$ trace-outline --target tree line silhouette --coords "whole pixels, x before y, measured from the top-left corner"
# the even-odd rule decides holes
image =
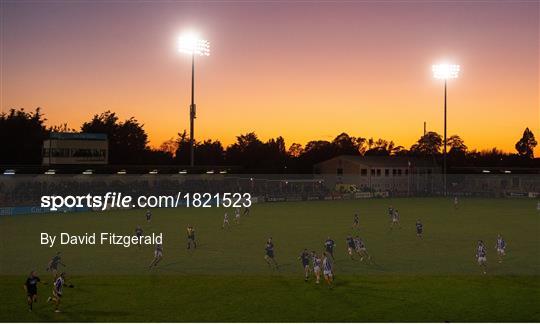
[[[342,132],[331,141],[321,140],[313,140],[304,145],[292,143],[287,149],[284,138],[280,136],[263,141],[253,132],[237,136],[236,142],[226,147],[218,140],[204,140],[195,142],[195,161],[197,165],[236,166],[249,170],[297,173],[311,172],[314,164],[342,154],[372,156],[410,156],[428,158],[440,163],[442,156],[443,137],[439,134],[431,131],[420,137],[409,149],[396,144],[391,140],[355,137]],[[133,117],[121,121],[115,112],[105,111],[82,124],[79,131],[90,133],[106,133],[109,141],[109,164],[189,165],[189,138],[185,130],[174,138],[166,141],[158,148],[151,148],[148,144],[148,137],[143,124]],[[66,124],[47,127],[41,109],[37,108],[32,112],[28,112],[23,109],[11,109],[7,112],[0,114],[0,164],[41,164],[42,144],[51,132],[77,132]],[[521,139],[515,144],[516,153],[506,153],[495,148],[481,151],[469,150],[460,136],[454,134],[447,139],[449,167],[491,167],[496,166],[519,167],[539,167],[539,159],[534,159],[534,148],[537,144],[533,132],[526,128]]]

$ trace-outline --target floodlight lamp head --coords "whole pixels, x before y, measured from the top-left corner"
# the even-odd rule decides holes
[[[454,79],[458,77],[460,71],[460,67],[459,65],[451,64],[437,64],[432,66],[432,70],[434,78],[447,80],[448,79]]]
[[[210,44],[207,40],[201,39],[194,33],[187,33],[178,38],[178,51],[185,54],[203,56],[210,56]]]

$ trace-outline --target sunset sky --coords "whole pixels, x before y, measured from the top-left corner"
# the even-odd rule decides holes
[[[65,122],[76,129],[93,115],[108,110],[116,111],[122,119],[133,116],[145,124],[152,146],[158,146],[181,130],[189,128],[190,59],[176,51],[176,39],[185,30],[195,30],[211,42],[211,55],[196,61],[197,139],[218,139],[229,145],[238,134],[254,131],[264,140],[282,135],[288,146],[294,142],[303,143],[313,139],[330,140],[343,131],[353,136],[384,138],[408,147],[421,136],[425,120],[429,130],[443,133],[443,82],[432,78],[431,65],[445,61],[461,64],[460,77],[448,84],[448,135],[459,134],[470,148],[483,149],[494,147],[514,152],[514,145],[528,126],[540,139],[539,88],[539,1],[479,1],[289,2],[128,2],[122,1],[94,3],[88,1],[20,2],[1,0],[1,109],[42,107],[50,126]]]

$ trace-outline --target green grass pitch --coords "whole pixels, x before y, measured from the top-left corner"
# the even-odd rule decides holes
[[[221,230],[224,209],[154,209],[151,224],[145,222],[144,210],[114,211],[103,213],[70,213],[0,217],[0,265],[1,303],[0,321],[136,321],[330,321],[453,321],[540,321],[540,214],[536,209],[536,201],[525,199],[462,199],[456,211],[450,199],[419,198],[415,199],[378,199],[349,201],[270,203],[254,205],[249,216],[241,218],[241,224],[234,225],[232,216],[230,230]],[[145,232],[164,232],[164,258],[156,269],[148,271],[148,265],[153,257],[153,247],[85,246],[57,246],[50,248],[39,245],[40,232],[82,234],[86,232],[114,232],[120,234],[133,234],[136,225],[142,225]],[[321,251],[327,235],[336,240],[335,287],[330,289],[322,283],[304,282],[301,264],[297,258],[303,248]],[[48,260],[57,251],[62,251],[69,280],[76,288],[65,288],[61,313],[55,313],[45,301],[51,290],[51,275],[45,271]],[[373,258],[373,264],[348,259],[345,249],[345,236],[359,233]],[[23,283],[31,269],[37,270],[44,284],[38,287],[39,301],[32,312],[27,311]],[[477,239],[484,239],[488,248],[488,275],[482,275],[474,257]],[[270,236],[274,238],[276,258],[281,267],[276,271],[270,270],[263,258],[265,240]],[[498,264],[494,246],[498,233],[503,235],[508,245],[506,259]],[[387,211],[389,205],[396,207],[401,214],[401,229],[389,230]],[[186,250],[186,224],[195,225],[199,246],[193,251]],[[419,217],[424,224],[424,240],[416,238],[414,223]],[[358,209],[360,216],[360,230],[351,229],[353,214]]]

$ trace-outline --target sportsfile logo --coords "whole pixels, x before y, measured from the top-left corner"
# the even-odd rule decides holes
[[[214,194],[208,193],[185,193],[179,192],[175,195],[159,195],[139,196],[135,199],[130,195],[126,195],[120,192],[108,192],[104,195],[94,195],[90,194],[73,196],[75,195],[62,196],[58,195],[47,195],[41,196],[41,208],[47,208],[51,211],[57,211],[64,208],[89,208],[103,211],[109,209],[138,208],[159,208],[192,207],[199,208],[220,207],[247,208],[251,206],[252,202],[252,198],[250,193],[218,193]]]

